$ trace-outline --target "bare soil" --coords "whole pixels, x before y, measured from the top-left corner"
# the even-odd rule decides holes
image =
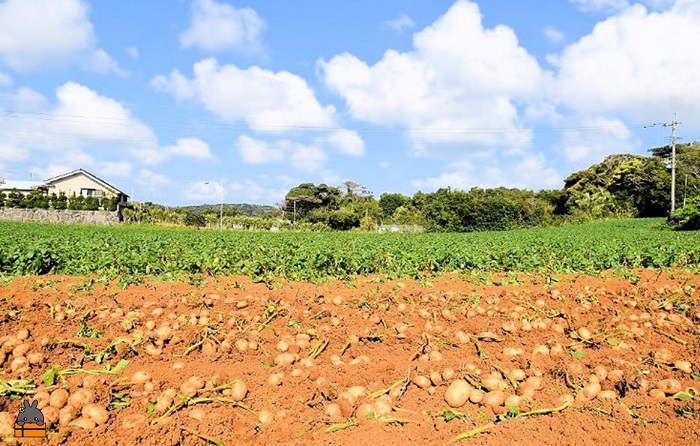
[[[38,385],[35,395],[49,425],[47,444],[85,445],[162,444],[194,445],[215,444],[347,445],[352,444],[446,444],[467,430],[474,434],[461,442],[473,445],[696,444],[700,430],[700,355],[700,276],[682,272],[640,271],[625,280],[608,271],[598,276],[485,276],[477,280],[448,275],[428,281],[390,281],[361,277],[348,282],[263,284],[241,277],[195,278],[194,283],[149,281],[123,288],[88,277],[47,276],[4,279],[0,284],[0,380],[30,379]],[[478,388],[490,377],[501,380],[504,396],[520,395],[514,407],[470,402],[451,410],[444,397],[447,387],[457,379],[465,379]],[[59,387],[74,395],[82,388],[91,390],[95,404],[108,410],[108,418],[95,424],[89,413],[48,398]],[[9,443],[35,441],[14,438],[11,429],[22,400],[0,396],[0,438]],[[681,391],[660,395],[654,390],[661,379],[678,379]],[[42,377],[52,367],[82,371],[57,376],[55,384],[46,386]],[[129,364],[117,373],[85,373],[115,366],[124,358]],[[247,386],[244,398],[231,390],[234,379]],[[601,390],[588,399],[583,389],[597,381]],[[182,386],[192,376],[201,378],[198,386]],[[363,387],[353,399],[346,391],[355,386]],[[525,382],[539,382],[528,394]],[[106,348],[118,338],[127,341]]]

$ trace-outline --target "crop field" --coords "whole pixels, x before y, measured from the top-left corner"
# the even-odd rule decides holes
[[[495,445],[692,444],[700,431],[700,233],[665,231],[661,220],[621,220],[558,228],[474,234],[255,233],[128,226],[112,227],[64,226],[0,222],[0,440],[7,443],[25,443],[15,436],[15,422],[23,399],[36,400],[46,422],[48,440],[33,440],[36,444],[71,445],[169,444],[173,445],[446,444]]]
[[[659,219],[621,220],[557,228],[461,234],[413,234],[225,232],[134,226],[115,227],[69,226],[5,222],[0,221],[0,273],[15,275],[56,273],[71,275],[97,275],[115,277],[151,275],[171,280],[184,274],[245,275],[256,281],[279,278],[289,280],[322,281],[347,278],[356,275],[381,275],[391,278],[419,278],[433,273],[456,272],[544,272],[559,273],[582,272],[594,273],[613,268],[664,268],[669,267],[696,268],[700,263],[700,235],[696,232],[677,232],[660,229],[663,221]]]

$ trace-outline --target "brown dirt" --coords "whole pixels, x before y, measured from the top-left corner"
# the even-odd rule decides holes
[[[662,378],[679,379],[683,390],[700,387],[699,277],[680,272],[662,273],[641,270],[633,283],[607,272],[596,277],[574,275],[552,279],[524,274],[517,282],[505,276],[469,281],[450,275],[425,283],[364,278],[318,285],[303,283],[255,284],[244,278],[205,278],[205,285],[150,281],[121,290],[115,284],[96,283],[87,291],[88,278],[57,276],[23,277],[0,281],[0,380],[33,379],[41,393],[63,387],[73,394],[81,387],[93,390],[97,404],[105,408],[117,393],[132,397],[128,406],[110,410],[107,421],[91,429],[59,422],[44,393],[37,394],[49,424],[48,444],[201,444],[315,444],[444,444],[462,432],[498,422],[464,442],[472,445],[691,444],[700,430],[700,395],[682,402],[671,396],[656,398],[649,393]],[[531,398],[520,400],[519,413],[558,407],[592,378],[597,369],[602,389],[614,391],[613,399],[578,400],[561,411],[507,419],[505,406],[489,407],[469,402],[456,409],[465,418],[445,421],[445,389],[454,379],[467,377],[476,385],[494,371],[508,386],[506,395],[517,393],[505,375],[518,368],[528,377],[541,377],[541,385]],[[207,384],[195,397],[226,399],[230,402],[206,402],[182,408],[153,425],[157,411],[149,415],[146,408],[168,388],[178,390],[190,376],[200,376]],[[71,374],[47,389],[41,378],[49,367],[103,369],[90,355],[103,350],[117,337],[132,341],[136,351],[120,343],[106,360],[113,368],[121,358],[131,361],[118,374]],[[377,402],[371,393],[395,385],[389,401],[392,412],[371,421],[354,412],[360,402]],[[23,442],[2,431],[10,418],[13,423],[21,402],[0,396],[0,434],[7,441]],[[344,413],[335,423],[352,416],[356,424],[327,434],[331,421],[324,410],[337,400]],[[432,371],[449,378],[424,389],[404,381],[409,376],[429,376]],[[249,392],[236,404],[229,389],[210,390],[235,379],[244,381]],[[297,363],[275,366],[283,340]],[[354,406],[340,395],[354,385],[366,390]],[[105,334],[98,338],[77,337],[83,322]],[[316,360],[303,361],[318,341],[329,341]],[[159,341],[156,330],[167,322],[173,330],[173,338]],[[147,371],[151,378],[146,385],[130,382],[136,371]],[[241,340],[257,342],[257,349],[240,352],[234,343]],[[678,359],[691,362],[690,374],[673,366]],[[593,337],[584,343],[577,331],[585,326]],[[43,359],[25,366],[33,351],[43,353]],[[269,424],[257,422],[262,410],[273,417]],[[269,382],[271,374],[283,372],[279,385]],[[547,346],[550,354],[533,354],[536,346]],[[30,330],[27,340],[16,339],[20,330]],[[621,370],[613,380],[606,376],[612,370]],[[454,378],[442,372],[453,369]]]

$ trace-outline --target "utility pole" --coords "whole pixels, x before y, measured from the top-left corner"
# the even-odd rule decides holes
[[[220,183],[221,191],[220,212],[220,231],[224,230],[223,229],[223,212],[224,192],[224,181],[222,178]]]
[[[677,120],[677,115],[678,114],[674,113],[674,119],[671,124],[663,124],[664,128],[665,127],[671,126],[672,130],[671,144],[672,148],[671,173],[671,213],[675,212],[675,187],[676,179],[675,181],[676,167],[676,151],[675,147],[676,139],[677,126],[680,124]]]

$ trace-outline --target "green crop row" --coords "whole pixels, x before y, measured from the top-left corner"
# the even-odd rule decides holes
[[[19,275],[55,273],[73,275],[140,276],[144,275],[165,276],[202,273],[214,275],[246,275],[256,280],[275,278],[318,281],[360,275],[382,274],[391,277],[421,277],[431,273],[477,271],[502,272],[547,272],[551,273],[594,272],[614,268],[694,268],[700,265],[700,233],[664,230],[662,219],[616,220],[555,228],[457,234],[294,233],[248,232],[194,230],[141,226],[100,227],[96,226],[0,222],[0,274]]]

